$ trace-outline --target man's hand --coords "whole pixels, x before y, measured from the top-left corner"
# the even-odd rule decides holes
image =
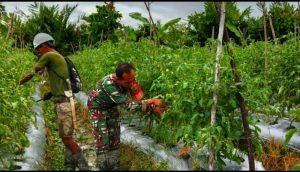
[[[162,104],[162,100],[158,98],[152,98],[154,99],[149,99],[147,100],[147,104],[149,107],[152,103],[153,104],[156,106],[160,106]]]
[[[163,110],[160,106],[155,106],[153,110],[154,113],[162,114],[164,112],[164,108]]]
[[[160,104],[162,105],[156,106],[155,107],[153,111],[156,113],[161,114],[168,109],[168,105],[165,103]]]
[[[25,83],[31,79],[34,75],[35,74],[30,73],[26,75],[19,81],[19,85],[21,85]]]
[[[148,99],[147,102],[147,106],[149,106],[150,112],[155,112],[153,113],[161,114],[168,109],[168,105],[162,101],[163,100],[158,98],[154,98],[152,99]]]
[[[45,101],[48,100],[53,96],[51,92],[46,92],[46,94],[45,92],[42,98],[43,99],[38,100],[37,102],[41,101]]]

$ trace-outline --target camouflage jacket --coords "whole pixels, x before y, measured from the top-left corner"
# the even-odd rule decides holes
[[[139,102],[137,102],[128,97],[127,94],[128,90],[127,90],[116,83],[112,78],[112,74],[106,76],[102,79],[97,82],[96,88],[90,91],[88,97],[88,103],[87,105],[89,109],[113,110],[116,109],[118,105],[129,111],[146,111],[147,109],[146,104],[146,100],[142,100]]]

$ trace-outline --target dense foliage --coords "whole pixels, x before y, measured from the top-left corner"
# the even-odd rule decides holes
[[[220,94],[217,113],[217,123],[215,127],[210,127],[210,111],[212,100],[213,82],[213,66],[216,46],[214,40],[202,48],[195,46],[191,48],[179,49],[172,49],[165,47],[158,48],[151,42],[145,40],[139,43],[126,44],[122,43],[114,44],[107,42],[97,49],[87,49],[71,57],[81,73],[84,82],[85,92],[93,88],[99,79],[108,74],[113,73],[117,64],[124,61],[132,62],[136,68],[137,78],[148,98],[161,95],[170,106],[172,110],[164,114],[162,118],[151,118],[159,121],[151,133],[156,140],[167,145],[174,145],[181,140],[191,145],[195,140],[200,147],[210,145],[211,135],[216,135],[218,139],[216,150],[219,158],[224,156],[235,160],[239,160],[233,152],[234,148],[239,148],[246,151],[241,120],[237,101],[235,97],[236,89],[229,61],[230,57],[225,53],[221,63],[222,68],[220,86],[219,84]],[[262,42],[253,43],[244,49],[234,43],[230,43],[237,64],[243,90],[242,94],[245,99],[250,116],[248,120],[251,126],[255,126],[255,121],[250,115],[259,111],[269,115],[287,116],[283,113],[285,108],[295,108],[299,103],[299,88],[295,85],[299,84],[299,72],[298,63],[291,63],[300,55],[298,50],[299,40],[292,39],[281,45],[268,44],[270,63],[269,69],[265,73],[263,54],[264,50]],[[258,137],[258,128],[253,129],[255,150],[258,155],[262,149]],[[222,161],[218,158],[219,169]]]
[[[98,46],[101,42],[109,40],[115,42],[124,40],[128,42],[132,41],[137,42],[145,38],[151,39],[156,41],[158,45],[163,44],[173,48],[190,47],[194,45],[205,46],[206,42],[211,38],[216,38],[218,33],[219,16],[216,7],[219,3],[215,2],[204,2],[204,10],[193,13],[188,16],[187,23],[183,23],[180,18],[172,19],[163,24],[159,20],[151,25],[148,18],[143,16],[138,12],[132,11],[128,16],[141,22],[137,29],[127,26],[122,25],[120,21],[123,16],[115,7],[113,3],[106,3],[101,6],[96,6],[96,12],[89,15],[83,15],[79,17],[77,22],[71,22],[70,17],[79,5],[71,6],[65,5],[60,11],[57,4],[49,7],[42,2],[35,2],[28,7],[31,14],[25,15],[21,10],[8,14],[5,10],[5,6],[0,5],[0,30],[3,35],[8,35],[16,40],[15,46],[23,48],[26,47],[31,48],[33,36],[39,32],[47,32],[53,35],[60,50],[67,54],[74,53],[86,46],[93,47]],[[253,9],[249,7],[242,11],[238,10],[236,2],[228,2],[226,13],[226,27],[235,26],[235,31],[230,30],[229,35],[237,44],[242,45],[244,40],[248,45],[253,41],[260,41],[264,40],[263,16],[257,17],[251,17],[251,13]],[[299,36],[299,14],[294,6],[286,2],[272,2],[266,14],[267,34],[268,40],[273,40],[270,22],[274,26],[275,42],[278,38],[282,42],[286,41],[289,33]],[[156,34],[150,34],[150,30],[155,30]],[[14,25],[10,28],[11,20]],[[243,35],[239,38],[236,33]],[[261,8],[258,2],[257,7]]]
[[[155,140],[168,146],[172,146],[181,141],[188,145],[197,144],[198,148],[209,147],[212,136],[218,138],[215,147],[218,169],[222,169],[224,162],[220,159],[224,157],[232,160],[243,161],[234,151],[235,147],[246,152],[245,141],[238,103],[235,96],[237,91],[236,84],[242,85],[241,93],[244,98],[249,115],[248,122],[252,126],[253,142],[257,156],[261,153],[262,147],[258,137],[259,130],[255,125],[256,121],[251,115],[258,112],[270,115],[281,117],[285,116],[294,119],[299,118],[300,90],[299,43],[298,32],[295,26],[299,24],[299,15],[295,11],[294,7],[285,3],[273,2],[268,13],[272,19],[277,39],[272,42],[263,42],[263,17],[253,18],[249,16],[252,9],[248,8],[241,12],[237,9],[235,1],[228,3],[226,23],[231,41],[223,47],[221,63],[221,79],[218,85],[214,85],[214,63],[217,43],[215,39],[218,28],[218,14],[213,2],[205,2],[205,11],[197,12],[188,17],[188,24],[179,24],[180,18],[173,19],[164,24],[159,21],[155,25],[157,33],[156,37],[150,37],[150,23],[148,19],[135,11],[129,16],[142,22],[137,30],[127,26],[121,26],[119,22],[122,15],[111,5],[96,6],[97,12],[84,17],[85,23],[78,25],[69,23],[69,17],[77,6],[71,7],[65,6],[62,11],[58,11],[58,6],[47,7],[42,3],[35,3],[30,6],[31,14],[24,22],[18,14],[15,18],[5,12],[5,7],[0,5],[0,72],[1,80],[0,93],[1,97],[0,136],[0,155],[10,152],[15,153],[25,148],[29,143],[24,133],[29,122],[34,120],[30,107],[33,103],[31,96],[35,87],[32,81],[25,86],[15,86],[21,75],[31,68],[34,61],[33,54],[23,49],[16,49],[16,47],[30,49],[33,36],[38,32],[49,32],[56,40],[58,50],[65,54],[74,53],[70,56],[78,69],[84,84],[84,92],[88,93],[102,77],[115,71],[115,67],[120,63],[125,61],[133,63],[136,69],[137,78],[143,89],[146,99],[159,95],[171,108],[161,117],[157,116],[141,115],[144,120],[155,121],[155,125],[144,126],[152,130],[147,131]],[[216,124],[212,127],[210,123],[210,111],[212,103],[212,94],[215,89],[219,90]],[[237,72],[241,79],[241,83],[235,83],[230,63],[232,55],[237,63]],[[268,26],[268,40],[271,40],[271,31]],[[9,27],[12,20],[14,21],[13,30]],[[296,129],[288,133],[290,139]],[[233,51],[231,55],[227,54],[229,49]]]
[[[8,40],[0,36],[0,78],[1,76],[0,85],[0,156],[0,169],[9,169],[9,161],[14,158],[13,156],[24,153],[25,148],[29,146],[29,141],[25,133],[27,129],[29,122],[35,124],[35,118],[34,113],[31,109],[33,102],[32,96],[35,90],[35,87],[33,83],[29,83],[27,87],[22,86],[18,86],[18,82],[22,74],[26,72],[27,69],[32,67],[33,61],[33,54],[27,51],[19,49],[11,48],[12,40]]]

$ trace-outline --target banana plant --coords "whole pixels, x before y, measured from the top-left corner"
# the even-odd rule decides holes
[[[239,38],[242,45],[244,47],[246,46],[246,42],[245,35],[240,28],[245,28],[246,23],[246,19],[249,18],[251,11],[251,7],[246,8],[245,10],[240,13],[237,9],[234,3],[229,6],[228,13],[228,19],[225,24],[228,29],[235,34],[235,36]]]
[[[159,21],[154,26],[157,30],[157,35],[158,39],[160,42],[164,42],[164,39],[165,37],[168,33],[168,29],[172,27],[176,24],[182,19],[180,18],[177,18],[173,19],[168,21],[168,22],[161,26]],[[142,16],[141,13],[137,12],[133,12],[129,14],[130,17],[139,21],[143,23],[141,24],[144,26],[150,26],[150,22],[147,18]]]

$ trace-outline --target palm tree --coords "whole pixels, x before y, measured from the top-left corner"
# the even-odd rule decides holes
[[[77,4],[71,8],[68,4],[63,7],[62,11],[59,11],[59,6],[55,5],[48,7],[42,2],[39,3],[35,2],[29,6],[29,10],[31,14],[27,22],[23,25],[23,29],[25,33],[25,37],[24,38],[27,42],[31,42],[36,34],[40,32],[44,32],[48,33],[54,37],[57,46],[62,52],[66,53],[70,53],[70,49],[71,50],[75,51],[74,45],[77,39],[75,29],[76,23],[69,23],[69,19],[72,13],[76,8],[79,5]]]

